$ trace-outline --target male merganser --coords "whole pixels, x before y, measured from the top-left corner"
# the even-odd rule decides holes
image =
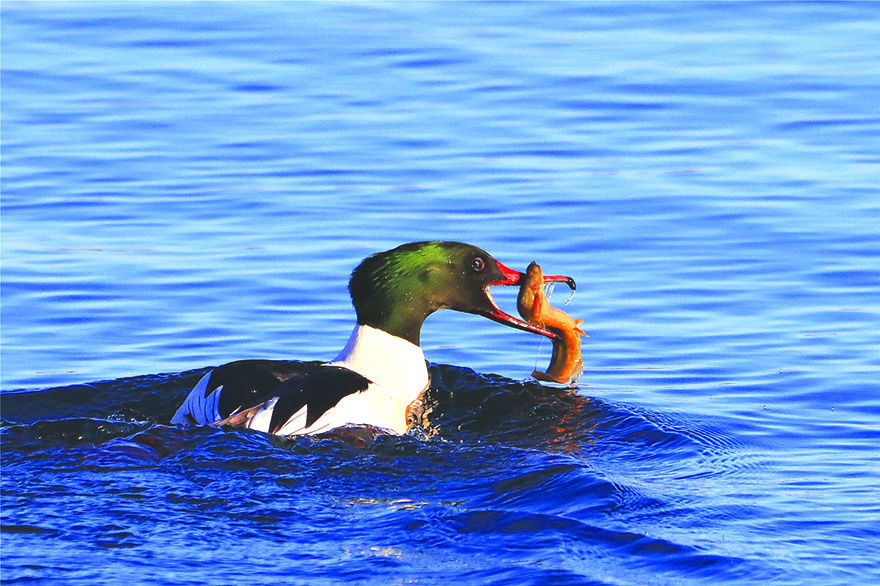
[[[486,288],[493,285],[517,285],[524,274],[507,268],[481,249],[464,243],[435,241],[406,244],[368,257],[352,272],[349,289],[358,321],[343,351],[330,363],[263,360],[240,360],[212,369],[198,382],[171,420],[174,424],[230,424],[279,435],[314,434],[347,425],[366,425],[402,434],[408,430],[407,409],[429,385],[428,367],[419,344],[421,327],[428,316],[442,308],[480,315],[513,327],[555,338],[556,334],[508,315],[498,308]],[[566,276],[543,277],[545,282],[565,282],[574,290],[575,282]]]

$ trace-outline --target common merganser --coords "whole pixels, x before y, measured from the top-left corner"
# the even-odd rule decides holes
[[[450,309],[483,316],[512,327],[554,338],[558,335],[544,328],[520,320],[500,310],[486,288],[495,285],[518,285],[524,274],[505,267],[485,251],[465,243],[435,241],[411,243],[368,257],[352,272],[349,289],[358,321],[343,351],[331,362],[291,362],[272,360],[241,360],[212,369],[198,382],[170,421],[175,424],[228,424],[280,435],[316,434],[347,425],[366,425],[403,435],[408,429],[407,408],[429,387],[429,375],[424,355],[419,345],[421,328],[426,318],[439,309]],[[575,282],[566,276],[544,276],[545,283],[565,282],[574,290]]]

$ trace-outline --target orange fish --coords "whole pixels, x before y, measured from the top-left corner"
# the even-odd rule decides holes
[[[574,319],[563,311],[552,307],[546,297],[542,272],[539,265],[533,261],[527,269],[526,276],[522,281],[517,301],[517,308],[523,319],[558,334],[553,340],[553,349],[551,362],[546,372],[535,370],[531,375],[538,380],[565,384],[577,381],[583,370],[583,365],[580,348],[580,336],[587,336],[579,327],[584,321],[580,319]]]

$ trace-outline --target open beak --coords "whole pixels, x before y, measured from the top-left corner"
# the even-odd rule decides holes
[[[499,269],[504,276],[504,279],[489,283],[484,287],[484,292],[492,307],[493,311],[485,316],[494,321],[519,329],[543,335],[552,339],[559,338],[558,334],[516,318],[504,312],[497,306],[488,290],[488,286],[509,286],[518,285],[525,274],[513,270],[496,261]],[[576,290],[576,282],[570,277],[560,275],[556,276],[543,276],[544,284],[559,282],[566,283],[572,291]]]

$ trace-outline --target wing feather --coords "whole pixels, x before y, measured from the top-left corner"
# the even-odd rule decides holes
[[[302,432],[347,396],[365,391],[371,384],[370,380],[348,369],[317,362],[293,362],[262,360],[243,360],[229,363],[216,368],[208,373],[198,382],[172,419],[172,423],[218,424],[240,426],[276,434],[288,435]]]

